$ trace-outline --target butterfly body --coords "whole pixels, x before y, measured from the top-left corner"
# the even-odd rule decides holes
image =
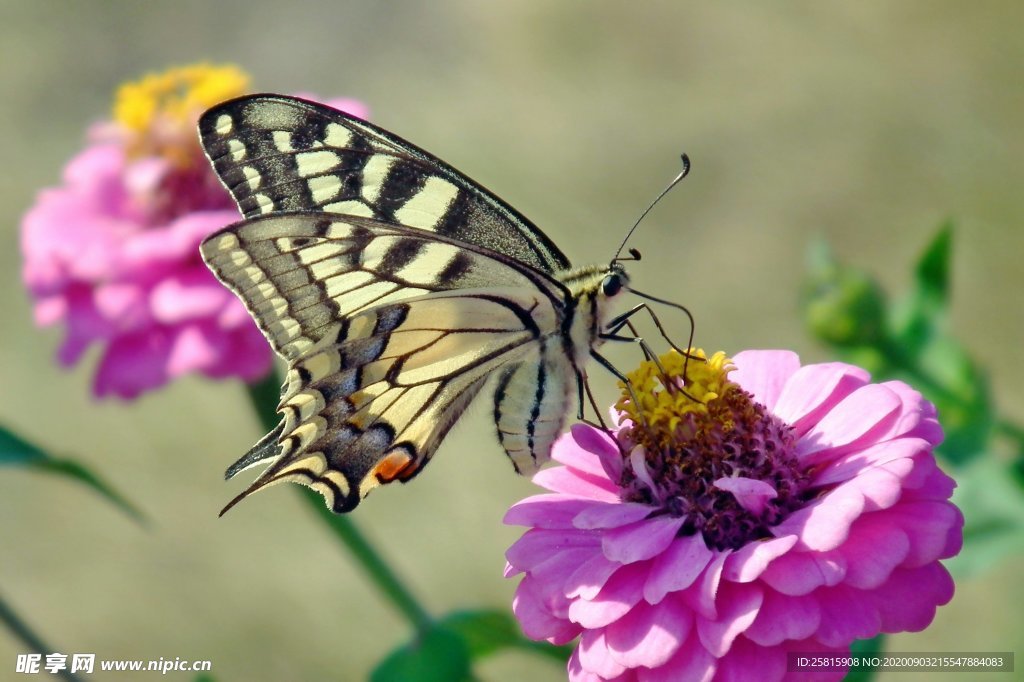
[[[544,234],[496,197],[443,162],[386,131],[321,105],[283,96],[258,95],[225,102],[204,114],[199,133],[209,157],[247,219],[208,237],[200,250],[214,273],[241,298],[273,346],[289,365],[279,407],[282,423],[228,470],[229,477],[250,466],[267,463],[267,469],[231,505],[258,489],[283,481],[296,481],[317,489],[336,512],[350,511],[375,486],[397,480],[406,481],[419,472],[464,410],[490,380],[494,388],[494,416],[500,442],[519,473],[533,473],[546,459],[585,378],[585,363],[598,345],[618,294],[629,279],[620,264],[575,268]]]

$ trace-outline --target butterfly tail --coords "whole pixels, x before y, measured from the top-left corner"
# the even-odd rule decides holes
[[[263,461],[277,457],[281,450],[278,440],[284,430],[285,423],[283,419],[275,429],[268,433],[244,455],[227,469],[225,473],[225,480],[229,480],[242,471]]]

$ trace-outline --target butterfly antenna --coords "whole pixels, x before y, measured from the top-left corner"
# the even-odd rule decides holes
[[[628,232],[613,257],[612,262],[620,260],[619,257],[626,244],[635,230],[646,216],[662,198],[668,194],[680,181],[688,175],[691,165],[688,155],[684,153],[681,156],[683,168],[668,185],[650,204],[643,212]]]

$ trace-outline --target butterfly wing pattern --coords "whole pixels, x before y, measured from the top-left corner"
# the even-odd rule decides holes
[[[415,476],[492,373],[498,375],[494,411],[499,439],[519,472],[530,473],[546,460],[551,443],[560,432],[584,357],[596,342],[604,310],[600,284],[608,267],[569,270],[569,262],[541,231],[487,190],[428,153],[364,121],[312,102],[276,95],[254,95],[219,104],[201,117],[199,135],[215,168],[247,219],[213,234],[201,246],[202,255],[215,274],[240,297],[288,369],[279,406],[282,422],[227,471],[228,478],[252,465],[269,465],[225,510],[256,490],[281,481],[300,482],[320,491],[334,512],[349,512],[374,486]]]

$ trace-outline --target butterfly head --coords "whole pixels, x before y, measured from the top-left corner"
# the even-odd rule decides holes
[[[608,298],[614,298],[620,294],[629,282],[629,276],[619,261],[613,261],[605,272],[600,285],[600,292],[603,297]]]

